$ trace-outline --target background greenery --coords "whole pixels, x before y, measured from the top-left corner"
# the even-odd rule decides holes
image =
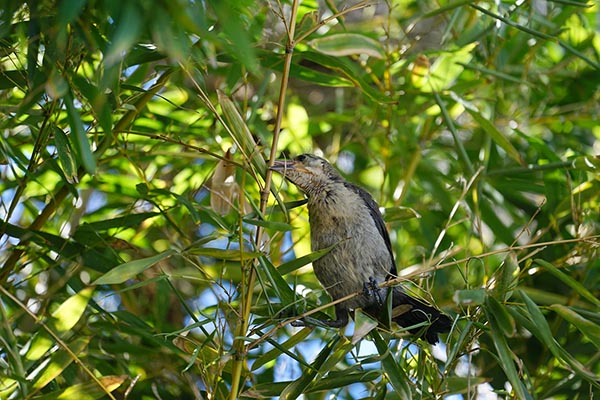
[[[0,397],[36,399],[157,398],[329,398],[424,399],[443,398],[593,399],[600,395],[600,264],[598,253],[600,210],[600,57],[599,10],[596,2],[575,0],[487,1],[290,2],[243,0],[7,1],[0,8],[0,263]],[[292,317],[317,309],[329,313],[328,299],[311,272],[307,214],[298,191],[267,172],[268,159],[314,151],[334,162],[348,179],[367,188],[385,209],[403,285],[437,304],[454,318],[455,324],[441,346],[410,345],[403,330],[377,328],[361,313],[347,330],[290,327]]]

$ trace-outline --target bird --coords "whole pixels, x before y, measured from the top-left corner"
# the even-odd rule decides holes
[[[310,230],[311,250],[318,251],[331,247],[330,251],[313,262],[313,270],[320,283],[334,301],[355,293],[360,294],[335,305],[336,319],[320,321],[327,326],[340,329],[348,324],[350,311],[360,309],[387,325],[386,321],[392,320],[415,336],[433,344],[439,341],[438,334],[449,332],[452,325],[452,319],[435,307],[406,293],[402,287],[396,286],[383,290],[378,285],[398,275],[389,234],[378,205],[368,191],[348,181],[325,159],[312,154],[301,154],[292,159],[274,160],[270,169],[280,174],[303,192],[307,198]],[[391,295],[391,314],[387,307]]]

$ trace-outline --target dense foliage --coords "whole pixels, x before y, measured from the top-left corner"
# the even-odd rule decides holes
[[[492,1],[413,1],[349,2],[221,0],[102,1],[6,0],[0,13],[0,398],[56,399],[137,398],[330,398],[425,399],[444,398],[592,399],[600,395],[600,266],[598,251],[600,223],[600,10],[595,2],[574,0]],[[308,221],[301,193],[268,171],[269,159],[316,151],[335,163],[347,179],[366,187],[384,208],[401,277],[394,281],[444,309],[456,322],[441,346],[415,342],[402,329],[378,327],[359,310],[347,330],[290,326],[296,316],[330,314],[329,299],[312,274]]]

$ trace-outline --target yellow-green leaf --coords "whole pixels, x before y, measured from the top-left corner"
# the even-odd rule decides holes
[[[65,301],[51,314],[54,319],[54,323],[53,326],[59,331],[69,331],[79,320],[85,309],[93,293],[93,287],[89,287],[82,290],[78,293],[72,296]]]
[[[36,389],[40,389],[44,387],[63,372],[74,360],[72,356],[64,349],[60,349],[53,354],[48,364],[34,382],[33,381],[32,387]],[[73,342],[69,344],[69,349],[76,355],[80,354],[87,346],[91,338],[92,337],[80,337],[82,336],[76,338]]]
[[[114,375],[112,376],[106,376],[98,378],[99,383],[104,387],[100,387],[98,383],[94,381],[78,384],[71,385],[66,388],[33,398],[35,400],[94,400],[106,397],[106,392],[111,392],[117,389],[125,380],[129,378],[127,375]]]
[[[376,40],[364,35],[352,33],[341,33],[327,36],[310,41],[309,45],[319,52],[336,57],[354,55],[368,55],[368,56],[381,59],[385,57],[385,52],[383,46]]]
[[[93,282],[93,285],[112,284],[120,284],[134,277],[152,266],[158,262],[175,254],[175,250],[171,249],[154,256],[142,259],[131,261],[120,265],[112,269]]]

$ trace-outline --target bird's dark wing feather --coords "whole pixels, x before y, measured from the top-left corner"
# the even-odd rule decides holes
[[[351,183],[345,182],[346,187],[356,192],[364,202],[369,210],[371,216],[376,227],[384,241],[391,257],[391,264],[389,274],[391,277],[395,277],[397,273],[395,262],[390,239],[387,229],[382,216],[379,210],[379,206],[368,192],[362,188]]]

